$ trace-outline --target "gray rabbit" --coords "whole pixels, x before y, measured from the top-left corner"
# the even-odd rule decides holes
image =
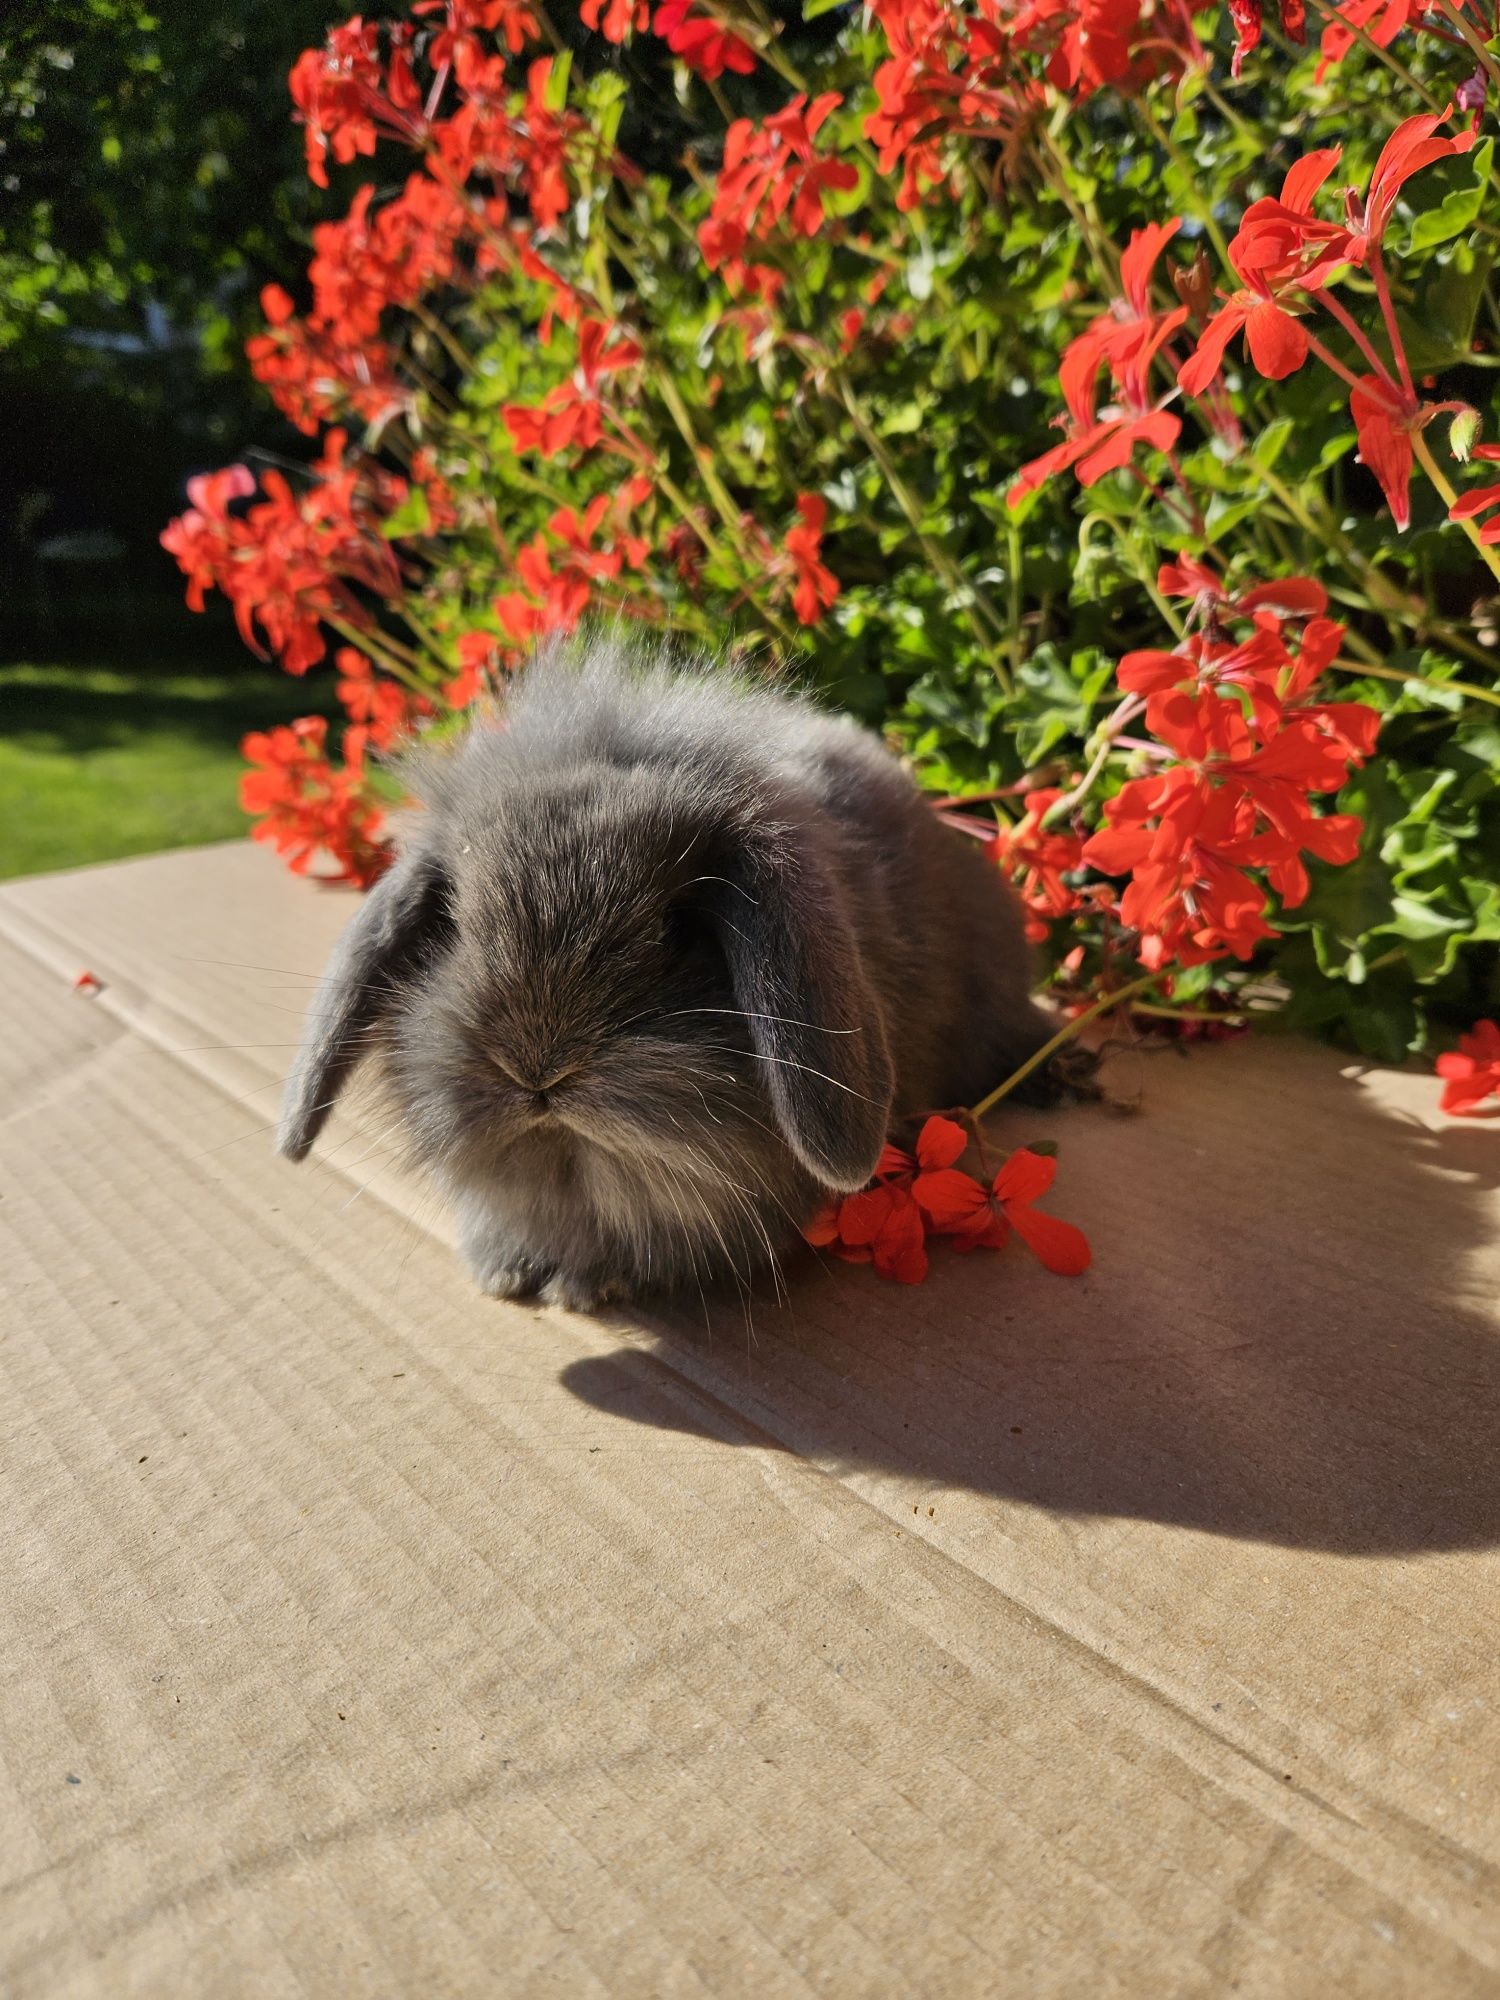
[[[787,1243],[829,1190],[856,1190],[870,1178],[893,1120],[975,1100],[1046,1041],[1052,1026],[1031,1001],[1019,910],[992,862],[936,818],[900,766],[871,735],[796,698],[712,670],[646,658],[609,639],[541,656],[517,678],[499,716],[481,717],[449,747],[416,753],[407,781],[423,803],[399,859],[366,899],[334,952],[288,1090],[277,1144],[293,1161],[305,1157],[346,1078],[366,1051],[375,1052],[413,1152],[454,1202],[466,1261],[484,1291],[586,1308],[610,1297],[743,1276]]]

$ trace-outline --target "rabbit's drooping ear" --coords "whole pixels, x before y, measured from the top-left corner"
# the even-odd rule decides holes
[[[343,933],[314,998],[304,1040],[286,1087],[276,1149],[294,1162],[304,1159],[363,1050],[365,1034],[389,999],[391,977],[412,961],[443,915],[445,884],[439,867],[431,857],[417,850],[402,857],[365,896],[362,906]]]
[[[721,933],[738,1006],[742,1010],[778,1125],[793,1153],[823,1185],[842,1192],[862,1188],[873,1173],[885,1142],[894,1093],[894,1074],[881,1007],[869,981],[842,894],[817,853],[795,843],[753,842],[747,864],[738,871],[738,891],[725,894]]]

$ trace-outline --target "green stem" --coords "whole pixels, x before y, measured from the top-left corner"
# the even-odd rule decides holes
[[[1358,579],[1373,604],[1395,623],[1409,627],[1420,640],[1429,638],[1488,667],[1493,664],[1494,655],[1446,621],[1432,616],[1419,600],[1405,597],[1387,577],[1365,558],[1331,521],[1317,522],[1279,478],[1263,465],[1258,472],[1293,519],[1307,532],[1321,540]],[[1357,650],[1368,650],[1375,659],[1374,650],[1353,631],[1348,632],[1347,643]]]
[[[1336,6],[1325,4],[1325,0],[1308,0],[1314,11],[1326,20],[1347,30],[1362,49],[1371,54],[1401,80],[1403,84],[1423,100],[1430,112],[1440,116],[1445,108],[1444,103],[1417,78],[1408,67],[1373,39],[1366,30],[1345,19]]]
[[[835,369],[832,374],[853,424],[879,467],[891,491],[933,567],[942,575],[956,596],[969,599],[976,612],[982,613],[994,638],[1008,645],[1010,637],[1007,625],[978,584],[966,578],[947,550],[931,537],[922,525],[920,508],[896,465],[875,431],[842,370]],[[1010,673],[1002,661],[996,657],[989,642],[982,639],[996,677],[1007,696],[1015,691]]]
[[[1258,149],[1262,143],[1262,135],[1236,112],[1231,104],[1218,90],[1209,75],[1205,74],[1201,80],[1201,88],[1233,129],[1243,137],[1253,138]]]
[[[1044,828],[1064,818],[1090,791],[1105,766],[1114,744],[1115,737],[1128,721],[1144,711],[1146,704],[1143,698],[1127,696],[1101,726],[1098,743],[1092,761],[1077,785],[1059,797],[1043,815],[1040,825]]]
[[[969,1115],[977,1121],[985,1116],[1031,1074],[1049,1060],[1063,1046],[1075,1038],[1082,1028],[1098,1017],[1156,985],[1169,975],[1170,968],[1150,973],[1103,997],[1068,1023],[998,1086],[971,1108]]]
[[[1437,0],[1437,6],[1469,46],[1492,85],[1500,86],[1500,69],[1486,45],[1450,0]]]
[[[1198,198],[1199,175],[1161,124],[1143,97],[1134,100],[1134,106],[1152,135],[1182,176],[1189,191],[1189,197],[1223,265],[1230,266],[1227,242],[1213,214],[1211,201]]]
[[[464,374],[473,376],[477,371],[475,362],[437,315],[418,300],[409,309],[425,330],[443,346],[449,357]]]
[[[1088,247],[1104,292],[1111,297],[1120,291],[1120,268],[1118,252],[1098,224],[1077,201],[1068,183],[1068,163],[1045,128],[1041,128],[1041,141],[1057,164],[1058,172],[1054,173],[1043,153],[1041,143],[1034,143],[1028,148],[1040,179],[1065,206]]]
[[[1008,548],[1007,610],[1013,674],[1019,675],[1024,655],[1024,636],[1022,626],[1021,591],[1024,556],[1019,528],[1013,520],[1007,520]]]
[[[430,699],[433,693],[432,685],[402,664],[382,643],[382,636],[372,631],[362,631],[340,620],[330,618],[326,622],[355,649],[365,653],[394,678],[422,697]]]
[[[1443,499],[1450,512],[1456,501],[1456,492],[1438,465],[1420,429],[1413,429],[1410,434],[1414,452],[1428,478]],[[1496,578],[1500,582],[1500,556],[1495,549],[1483,541],[1478,524],[1473,519],[1464,519],[1457,524],[1465,531],[1479,555]]]
[[[1318,523],[1292,492],[1269,467],[1259,465],[1257,471],[1295,521],[1336,553],[1344,564],[1358,576],[1373,601],[1383,610],[1407,623],[1417,623],[1417,606],[1403,598],[1402,593],[1357,550],[1332,522]]]
[[[1325,289],[1319,293],[1320,302],[1349,336],[1378,377],[1390,384],[1393,390],[1397,387],[1388,368],[1356,321],[1340,300]],[[1393,324],[1388,319],[1387,328],[1395,347],[1397,336]]]
[[[670,368],[653,355],[656,364],[653,370],[654,383],[690,453],[694,464],[726,529],[736,544],[740,544],[742,533],[742,510],[737,507],[720,477],[711,452],[705,449],[698,438],[691,414],[678,388]]]
[[[1445,679],[1364,663],[1335,659],[1331,664],[1332,669],[1363,678],[1373,678],[1399,684],[1414,683],[1438,690],[1453,693],[1500,708],[1500,691],[1489,690],[1455,679]]]
[[[731,537],[735,558],[747,576],[756,573],[760,560],[745,546],[741,518],[698,443],[687,411],[664,369],[658,371],[658,382],[670,410],[674,398],[682,415],[678,426]],[[615,415],[614,422],[636,458],[650,469],[650,476],[672,504],[682,521],[700,538],[711,557],[727,563],[727,551],[666,468],[663,455],[654,451]],[[746,584],[745,595],[784,644],[795,647],[797,635],[771,603],[762,599]]]
[[[1368,962],[1365,968],[1366,976],[1377,970],[1401,960],[1406,956],[1406,947],[1398,945],[1388,950],[1374,960]]]
[[[757,50],[796,92],[811,95],[810,84],[780,47],[779,28],[757,0],[751,0],[750,11],[754,16],[761,35]]]

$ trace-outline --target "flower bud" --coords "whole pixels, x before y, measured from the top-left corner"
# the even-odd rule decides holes
[[[1453,417],[1449,430],[1449,447],[1453,457],[1461,464],[1467,463],[1480,434],[1482,420],[1478,411],[1466,406]]]

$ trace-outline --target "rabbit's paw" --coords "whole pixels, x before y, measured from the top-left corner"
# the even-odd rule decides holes
[[[504,1245],[483,1245],[465,1244],[464,1249],[465,1260],[479,1288],[488,1296],[499,1299],[524,1299],[536,1295],[550,1278],[550,1267]]]
[[[624,1300],[628,1295],[628,1285],[623,1279],[606,1277],[590,1272],[570,1272],[560,1270],[552,1273],[541,1287],[539,1295],[542,1303],[581,1313],[589,1313],[606,1304]]]

